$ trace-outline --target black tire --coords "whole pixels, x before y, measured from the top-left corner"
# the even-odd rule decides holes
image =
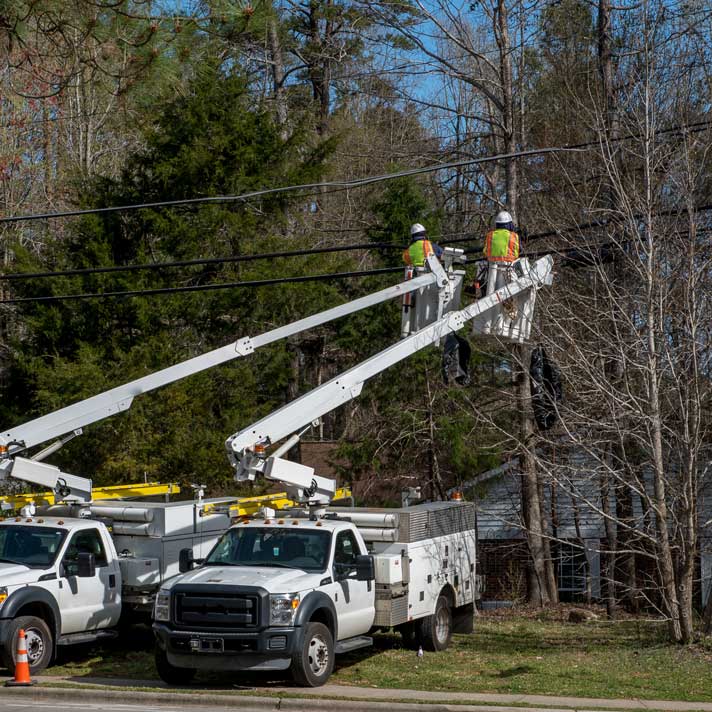
[[[290,669],[294,680],[299,685],[305,687],[317,687],[325,684],[333,671],[334,661],[334,642],[330,631],[325,625],[315,622],[307,623],[301,649],[293,655]]]
[[[421,624],[421,636],[423,648],[429,651],[437,652],[447,649],[451,641],[453,628],[452,614],[447,597],[440,595],[437,601],[434,614],[423,618]]]
[[[6,636],[2,643],[1,649],[2,664],[14,675],[14,670],[19,632],[21,628],[25,630],[28,658],[30,666],[30,673],[34,675],[38,674],[48,667],[52,661],[54,650],[54,642],[52,633],[46,622],[40,618],[33,616],[21,616],[12,621],[6,630]]]
[[[196,674],[196,669],[190,668],[183,668],[174,666],[169,662],[165,651],[156,647],[155,656],[155,665],[160,678],[168,684],[180,686],[190,684]]]

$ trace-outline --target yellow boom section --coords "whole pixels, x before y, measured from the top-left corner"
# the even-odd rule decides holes
[[[160,495],[172,495],[180,493],[180,486],[176,484],[145,483],[113,486],[93,489],[93,501],[148,497]],[[234,503],[229,505],[229,513],[231,517],[250,516],[258,512],[261,507],[266,506],[276,509],[281,509],[298,506],[283,492],[253,497],[237,498]],[[19,509],[33,501],[38,506],[55,504],[55,498],[53,492],[42,492],[0,496],[0,508],[5,510],[12,509]],[[334,500],[347,499],[352,496],[350,488],[341,488],[336,490]],[[201,513],[206,514],[220,505],[206,504]]]
[[[249,516],[258,512],[261,507],[266,506],[279,510],[297,506],[297,504],[288,498],[287,493],[283,492],[255,497],[240,499],[233,505],[230,508],[229,512],[231,517]],[[336,490],[334,496],[334,500],[345,499],[352,497],[350,488],[343,488]]]
[[[229,505],[229,513],[230,517],[235,518],[249,516],[256,514],[262,507],[266,506],[278,510],[298,506],[295,502],[291,500],[285,492],[281,492],[259,496],[242,498],[238,498],[234,503]],[[337,489],[334,496],[334,500],[348,499],[352,497],[351,489],[349,487]],[[202,510],[202,515],[205,516],[215,509],[224,507],[224,504],[206,504]]]
[[[161,495],[174,495],[180,493],[180,486],[174,483],[167,484],[153,483],[138,484],[133,484],[96,488],[92,490],[93,501],[145,497]],[[0,496],[0,508],[5,509],[19,509],[33,501],[38,506],[55,504],[55,497],[53,492],[42,492],[40,493],[25,493],[13,495]]]

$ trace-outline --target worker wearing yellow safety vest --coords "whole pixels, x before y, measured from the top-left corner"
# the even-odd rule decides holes
[[[425,227],[419,223],[415,223],[410,227],[411,241],[409,246],[403,253],[403,259],[406,265],[404,280],[410,280],[418,273],[424,272],[428,267],[427,258],[433,256],[440,258],[444,250],[428,240]],[[420,304],[422,314],[418,314],[417,303],[418,298],[414,292],[408,292],[403,297],[402,326],[401,335],[405,337],[422,327],[422,319],[427,319],[427,299]]]
[[[409,246],[403,253],[403,259],[406,265],[423,268],[425,266],[428,256],[437,255],[438,247],[433,245],[427,238],[426,229],[421,223],[415,223],[410,227],[411,241]]]
[[[495,229],[488,232],[485,239],[484,254],[488,262],[494,262],[510,264],[519,258],[519,235],[515,232],[511,215],[507,211],[502,211],[497,214],[495,218]]]
[[[487,260],[486,292],[488,296],[508,283],[508,272],[513,262],[519,258],[519,235],[515,232],[512,217],[507,211],[501,211],[495,217],[495,229],[488,232],[485,238],[484,255]],[[508,300],[502,303],[505,313],[510,320],[517,319],[517,308],[512,300]],[[483,328],[483,333],[488,333],[493,324],[493,317],[488,317]],[[499,328],[494,324],[495,331]]]

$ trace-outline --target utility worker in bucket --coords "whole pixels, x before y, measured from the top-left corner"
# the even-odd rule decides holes
[[[426,264],[427,257],[432,255],[439,256],[442,254],[442,249],[438,245],[434,245],[428,240],[425,227],[419,223],[414,223],[410,229],[411,241],[409,246],[403,253],[403,259],[406,265],[418,268],[423,268]]]
[[[508,272],[513,262],[519,258],[520,239],[515,231],[512,217],[508,211],[501,211],[494,217],[495,229],[488,232],[486,236],[483,253],[487,260],[486,292],[488,296],[508,282]],[[517,315],[517,308],[510,299],[503,303],[504,311],[510,319],[515,319]]]
[[[511,215],[505,211],[500,211],[495,218],[495,229],[488,232],[485,238],[484,254],[487,259],[488,263],[503,263],[510,266],[519,256],[519,236],[514,230],[514,225]]]
[[[406,265],[405,274],[405,281],[410,280],[418,273],[423,273],[427,265],[427,258],[431,256],[441,257],[443,249],[428,240],[425,227],[419,223],[415,223],[410,227],[411,241],[409,246],[403,253],[403,259]],[[401,335],[405,337],[421,328],[432,320],[432,316],[428,310],[429,301],[423,296],[417,296],[412,292],[408,292],[403,296],[402,313],[402,322]]]

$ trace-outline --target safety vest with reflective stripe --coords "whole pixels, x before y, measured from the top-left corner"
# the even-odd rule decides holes
[[[519,258],[519,238],[516,232],[505,229],[495,229],[486,234],[485,242],[484,253],[488,261],[499,262],[506,262],[510,263]]]
[[[434,254],[434,250],[430,241],[424,238],[412,242],[410,246],[403,252],[403,259],[406,264],[418,267],[424,267],[426,260],[426,258]]]

